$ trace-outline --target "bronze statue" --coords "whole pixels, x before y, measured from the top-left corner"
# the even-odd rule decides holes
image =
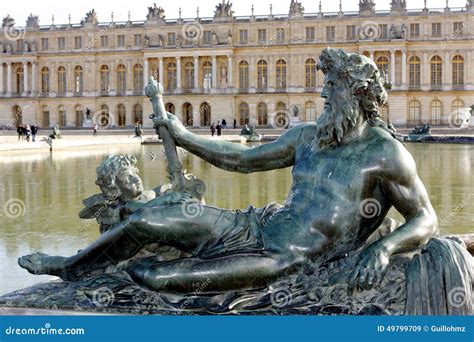
[[[418,176],[415,163],[411,155],[379,118],[379,109],[387,100],[384,79],[372,60],[364,56],[328,48],[322,52],[317,68],[325,73],[325,84],[321,95],[325,100],[324,111],[315,123],[305,123],[290,129],[274,142],[253,147],[224,141],[209,140],[188,131],[174,115],[164,112],[161,104],[162,88],[152,79],[146,88],[146,95],[152,99],[154,109],[153,120],[160,134],[167,139],[167,154],[173,156],[174,143],[217,167],[232,172],[249,173],[292,167],[293,184],[284,204],[271,203],[262,208],[249,207],[245,210],[230,210],[204,205],[180,183],[182,171],[179,162],[167,167],[172,179],[171,195],[165,200],[160,196],[148,201],[133,201],[137,206],[132,207],[126,203],[142,191],[135,172],[116,173],[115,183],[123,190],[130,189],[130,196],[124,199],[125,215],[93,243],[71,257],[51,256],[40,253],[19,257],[19,264],[33,274],[48,274],[74,281],[101,267],[120,263],[120,269],[126,272],[136,284],[161,293],[194,293],[196,284],[207,284],[203,292],[218,293],[264,288],[275,283],[293,277],[297,274],[304,275],[307,268],[315,270],[320,266],[355,255],[354,264],[346,266],[346,274],[335,275],[351,289],[367,290],[379,285],[387,272],[390,261],[398,254],[422,249],[438,230],[437,218],[424,186]],[[184,253],[186,257],[163,261],[155,255],[126,262],[146,246],[154,243],[171,247]],[[393,226],[386,215],[393,206],[405,217],[405,223]],[[191,214],[186,210],[190,204],[199,211]],[[315,278],[326,279],[322,273]]]

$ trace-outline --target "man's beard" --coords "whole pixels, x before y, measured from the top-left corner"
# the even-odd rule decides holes
[[[351,101],[346,101],[342,104],[331,103],[329,109],[328,106],[316,121],[317,129],[316,136],[319,147],[323,149],[333,147],[339,145],[342,140],[347,134],[349,132],[354,132],[359,124],[359,101],[355,99]]]

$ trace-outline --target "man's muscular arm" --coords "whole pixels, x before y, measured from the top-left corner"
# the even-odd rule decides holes
[[[416,171],[416,165],[410,153],[398,142],[392,142],[390,147],[393,152],[393,157],[383,162],[382,167],[383,172],[382,179],[383,188],[393,205],[404,217],[406,222],[392,233],[371,245],[361,254],[361,259],[352,274],[349,283],[349,287],[370,288],[380,282],[387,270],[390,257],[395,254],[412,251],[418,248],[422,248],[438,230],[437,218],[428,196],[427,192]]]

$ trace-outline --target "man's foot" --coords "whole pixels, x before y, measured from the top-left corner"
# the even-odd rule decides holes
[[[18,264],[29,272],[36,275],[45,274],[60,276],[64,273],[64,270],[66,258],[59,256],[50,256],[46,254],[42,253],[36,253],[34,254],[26,255],[18,258]]]

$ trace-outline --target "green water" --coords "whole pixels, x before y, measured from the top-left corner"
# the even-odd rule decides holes
[[[17,256],[39,251],[59,255],[71,255],[91,242],[99,235],[96,222],[79,220],[78,213],[82,208],[82,199],[99,192],[95,182],[95,169],[106,154],[135,154],[139,160],[139,167],[146,188],[152,188],[167,181],[161,146],[137,146],[139,147],[85,149],[81,151],[66,151],[40,154],[0,156],[1,187],[0,202],[0,295],[50,278],[49,276],[32,276],[16,265]],[[474,145],[434,144],[408,144],[408,148],[416,160],[420,176],[427,188],[432,202],[440,220],[442,233],[474,233]],[[186,169],[206,182],[208,189],[206,199],[208,204],[231,209],[244,208],[251,203],[255,206],[262,206],[271,201],[283,202],[291,183],[290,169],[245,175],[228,173],[218,169],[189,154],[182,154],[181,159]],[[15,202],[20,210],[15,212]]]

